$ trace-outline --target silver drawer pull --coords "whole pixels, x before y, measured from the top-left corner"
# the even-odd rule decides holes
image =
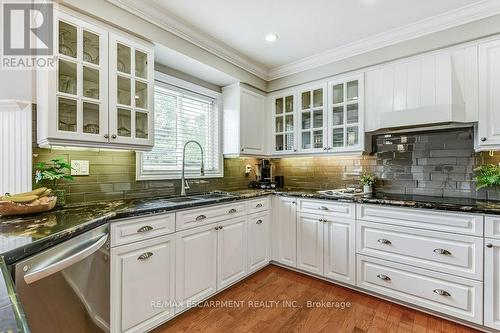
[[[261,208],[263,206],[262,203],[258,203],[256,206],[256,208]]]
[[[228,212],[229,214],[233,214],[237,212],[237,210],[233,208],[234,209],[230,209]]]
[[[149,225],[145,225],[147,226],[144,226],[138,229],[137,232],[139,233],[146,232],[150,231],[154,229],[152,226]]]
[[[324,206],[320,206],[319,209],[322,210],[329,210],[328,207]]]
[[[392,242],[386,239],[379,239],[376,241],[382,244],[388,245],[392,244]]]
[[[386,281],[390,281],[391,280],[390,277],[386,276],[388,275],[381,274],[377,274],[377,277],[382,280]]]
[[[434,249],[433,252],[439,254],[446,255],[450,255],[453,254],[449,251],[444,249],[438,248],[439,249]]]
[[[196,217],[195,220],[197,221],[201,221],[207,218],[206,217],[205,215],[200,215]]]
[[[142,254],[136,259],[139,260],[146,260],[152,257],[153,255],[153,253],[151,252],[146,252]]]
[[[259,220],[256,221],[256,225],[257,223],[258,225],[263,223],[263,221],[259,219]]]
[[[452,295],[448,292],[444,290],[440,289],[434,289],[433,292],[441,296],[445,296],[448,297]]]

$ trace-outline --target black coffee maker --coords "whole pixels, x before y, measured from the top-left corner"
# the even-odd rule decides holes
[[[253,188],[268,189],[272,189],[276,188],[276,183],[272,181],[272,167],[271,163],[269,159],[262,159],[259,164],[259,172],[257,175],[257,180],[250,182],[249,187]]]

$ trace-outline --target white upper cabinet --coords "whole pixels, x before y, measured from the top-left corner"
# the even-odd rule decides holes
[[[297,125],[296,112],[297,108],[296,95],[296,91],[289,91],[271,97],[271,108],[272,118],[271,122],[272,130],[272,153],[276,155],[287,154],[292,154],[297,152],[296,131]]]
[[[265,155],[267,152],[267,131],[266,108],[266,97],[260,94],[245,88],[239,84],[235,84],[223,88],[224,132],[223,138],[224,155],[238,156],[243,155]]]
[[[324,151],[326,147],[325,144],[327,140],[326,121],[326,108],[327,102],[326,85],[322,84],[308,88],[298,90],[298,117],[299,129],[298,141],[299,152],[320,152]]]
[[[141,48],[131,47],[129,70],[136,70],[123,77],[127,80],[120,80],[122,86],[128,86],[128,91],[121,98],[128,96],[131,101],[129,106],[130,140],[122,140],[117,137],[116,109],[116,53],[115,40],[110,28],[96,21],[83,16],[64,11],[55,11],[54,32],[56,63],[52,70],[38,70],[36,74],[37,96],[37,142],[41,147],[54,145],[81,146],[111,148],[126,148],[147,149],[153,146],[152,124],[153,97],[152,93],[153,79],[153,47],[145,41]]]
[[[384,128],[454,122],[470,122],[477,121],[478,93],[477,46],[470,46],[458,49],[441,51],[383,65],[365,72],[365,97],[366,101],[365,116],[365,130],[369,132]]]
[[[479,111],[478,134],[478,150],[489,150],[500,149],[500,55],[500,40],[496,40],[479,45]]]

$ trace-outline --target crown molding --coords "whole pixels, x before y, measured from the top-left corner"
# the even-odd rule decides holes
[[[105,0],[108,2],[135,15],[145,19],[159,27],[221,58],[246,71],[251,73],[264,80],[268,80],[268,68],[255,62],[239,52],[224,44],[201,32],[195,28],[183,22],[177,17],[160,8],[156,8],[152,3],[146,1],[126,0]]]
[[[124,0],[105,0],[137,16],[147,19],[152,23],[236,66],[251,73],[264,80],[270,81],[339,61],[348,58],[444,30],[455,27],[492,16],[500,14],[500,0],[485,0],[462,7],[398,28],[329,50],[283,65],[268,69],[263,65],[257,63],[239,52],[185,23],[173,15],[160,8],[156,8],[153,4],[146,1]]]

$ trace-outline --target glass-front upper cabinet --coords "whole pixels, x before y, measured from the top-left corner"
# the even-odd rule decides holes
[[[131,38],[110,34],[110,126],[111,142],[153,145],[153,97],[154,71],[153,67],[154,63],[153,54],[151,47]]]
[[[107,112],[108,108],[107,93],[107,59],[108,55],[107,42],[107,31],[65,13],[58,13],[55,23],[56,39],[56,55],[57,62],[53,78],[48,78],[46,90],[50,100],[48,108],[49,115],[49,126],[50,136],[62,139],[89,141],[107,142],[106,134],[108,130],[108,119]],[[49,73],[38,73],[43,77]],[[50,91],[55,88],[55,93]],[[51,85],[52,79],[55,84]]]
[[[273,97],[272,101],[273,117],[273,130],[274,152],[278,154],[285,153],[291,153],[297,151],[295,137],[295,112],[296,106],[294,93],[286,94]]]
[[[326,85],[321,85],[299,90],[298,93],[298,121],[299,125],[298,132],[298,144],[300,152],[321,152],[326,150],[327,133],[326,128],[326,106],[327,102]]]
[[[341,81],[337,81],[329,82],[328,87],[329,92],[328,113],[328,141],[326,148],[329,152],[342,151],[353,151],[363,147],[363,130],[362,126],[363,106],[363,78],[360,76],[345,79]]]

